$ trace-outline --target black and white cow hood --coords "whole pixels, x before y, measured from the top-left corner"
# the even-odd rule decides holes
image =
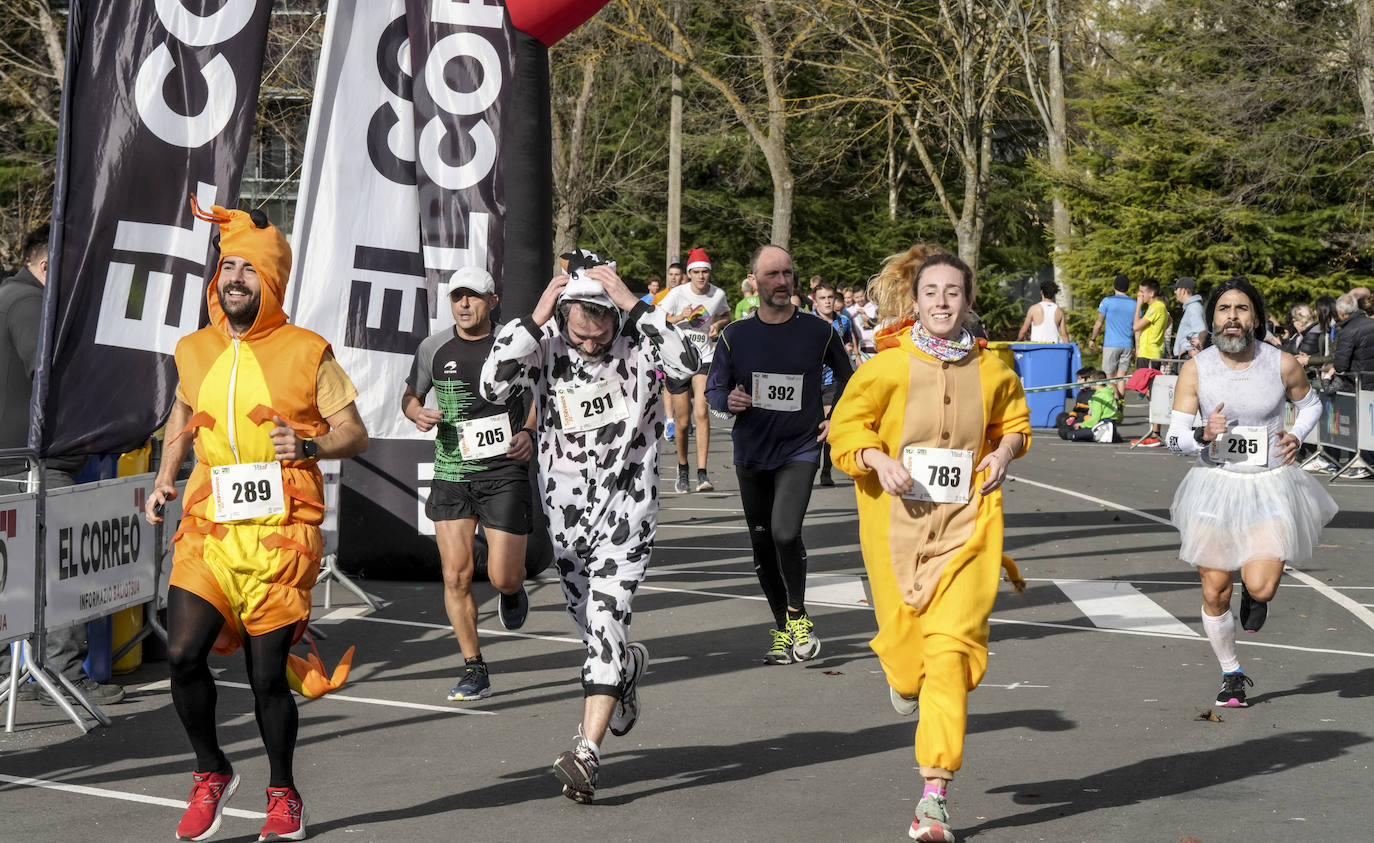
[[[609,265],[614,269],[615,263],[587,250],[578,249],[560,256],[565,270],[571,279],[559,297],[559,304],[568,301],[584,302],[608,308],[614,315],[616,334],[620,332],[623,315],[598,281],[587,277],[586,272],[593,267],[600,265]],[[566,337],[566,321],[560,308],[555,308],[555,317],[560,333]]]

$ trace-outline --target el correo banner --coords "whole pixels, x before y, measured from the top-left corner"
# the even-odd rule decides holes
[[[50,629],[98,618],[118,610],[155,599],[155,575],[157,551],[154,540],[155,530],[143,518],[144,501],[152,494],[154,474],[140,475],[48,490],[45,555],[46,599],[45,625]]]
[[[486,268],[495,279],[498,292],[503,289],[505,238],[505,148],[509,127],[507,118],[513,90],[515,32],[509,25],[504,4],[442,2],[407,0],[406,9],[413,83],[417,186],[419,194],[420,224],[429,289],[436,290],[453,271],[466,265]]]
[[[400,412],[400,397],[416,347],[430,333],[454,322],[447,305],[434,308],[425,284],[424,260],[421,253],[412,96],[413,81],[404,0],[333,0],[329,7],[302,172],[293,236],[294,267],[287,293],[291,321],[330,340],[335,356],[360,390],[356,404],[372,439],[425,438]]]
[[[29,636],[34,632],[35,598],[36,494],[0,496],[0,647]]]
[[[49,273],[31,419],[30,445],[46,455],[121,452],[140,445],[170,409],[177,381],[172,355],[177,341],[204,323],[206,264],[211,258],[211,224],[191,217],[188,198],[194,193],[202,207],[235,204],[256,110],[271,0],[223,0],[217,3],[187,4],[181,0],[73,1],[70,5],[67,72],[64,84]]]

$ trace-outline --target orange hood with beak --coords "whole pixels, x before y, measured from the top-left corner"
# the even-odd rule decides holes
[[[284,307],[286,287],[292,264],[292,253],[289,245],[279,229],[270,223],[262,213],[226,209],[219,205],[212,206],[209,213],[203,211],[192,196],[193,214],[200,219],[216,223],[219,227],[219,249],[221,258],[232,256],[245,259],[254,267],[261,286],[259,311],[253,326],[242,338],[252,340],[264,336],[289,321]],[[220,272],[218,268],[206,291],[208,310],[211,324],[228,333],[228,320],[220,306],[217,288]]]

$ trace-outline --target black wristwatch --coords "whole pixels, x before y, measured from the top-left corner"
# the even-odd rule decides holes
[[[317,443],[314,439],[308,438],[301,439],[304,459],[317,459],[319,448]]]
[[[1193,429],[1193,434],[1196,442],[1203,445],[1211,445],[1210,441],[1205,439],[1206,427],[1198,427]]]

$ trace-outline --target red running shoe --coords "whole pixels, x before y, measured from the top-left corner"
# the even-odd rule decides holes
[[[266,792],[268,797],[267,817],[258,839],[260,841],[291,840],[305,840],[307,835],[306,827],[307,817],[299,792],[291,788],[268,788]]]
[[[222,814],[225,804],[235,791],[239,783],[239,775],[231,769],[229,773],[209,773],[193,772],[193,787],[188,800],[188,806],[176,830],[176,839],[197,841],[207,839],[217,832],[221,823]]]

